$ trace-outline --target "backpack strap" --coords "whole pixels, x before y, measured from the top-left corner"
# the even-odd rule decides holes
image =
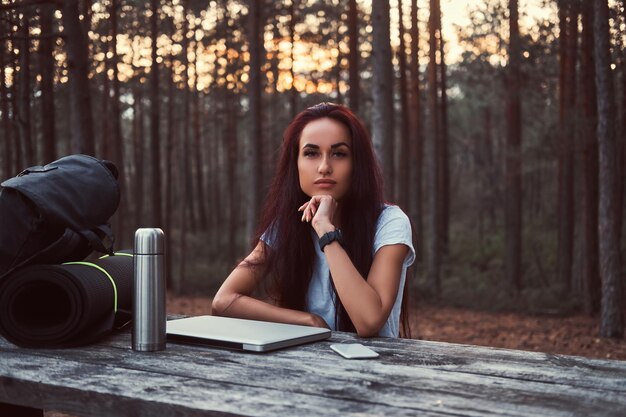
[[[67,227],[60,236],[46,247],[35,253],[28,258],[14,265],[0,276],[0,280],[20,267],[31,264],[36,264],[57,263],[65,259],[81,259],[88,255],[90,251],[85,249],[86,245],[82,236]]]
[[[83,230],[79,232],[89,243],[89,245],[92,249],[105,254],[113,255],[113,245],[115,240],[113,232],[111,228],[108,224],[103,224],[91,230]]]

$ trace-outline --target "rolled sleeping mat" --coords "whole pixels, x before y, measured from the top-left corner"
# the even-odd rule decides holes
[[[8,275],[0,284],[0,334],[12,343],[21,347],[40,348],[58,348],[82,346],[95,342],[132,319],[133,285],[133,254],[117,252],[114,256],[106,256],[96,260],[69,263],[58,265],[32,265],[17,270]]]

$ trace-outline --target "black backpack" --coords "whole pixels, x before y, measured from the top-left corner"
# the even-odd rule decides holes
[[[1,183],[0,194],[0,280],[16,269],[26,265],[47,263],[52,264],[81,260],[94,251],[112,254],[114,237],[108,221],[117,209],[120,199],[117,169],[113,163],[85,155],[70,155],[46,165],[30,167],[16,176]]]

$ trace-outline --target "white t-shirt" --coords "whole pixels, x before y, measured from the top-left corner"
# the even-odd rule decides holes
[[[415,253],[412,243],[411,227],[409,219],[399,207],[386,204],[377,221],[374,243],[372,251],[373,255],[383,246],[397,244],[405,244],[409,249],[403,264],[397,296],[390,314],[385,324],[380,330],[378,335],[384,337],[399,337],[399,324],[401,305],[407,268],[412,264],[415,258]],[[312,230],[312,237],[316,254],[313,266],[313,272],[306,298],[306,311],[316,314],[323,318],[332,330],[336,330],[335,315],[337,302],[330,279],[330,271],[325,256],[319,248],[317,235]],[[271,247],[273,239],[265,234],[260,238]]]

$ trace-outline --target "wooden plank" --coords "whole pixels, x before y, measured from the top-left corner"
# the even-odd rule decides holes
[[[624,391],[619,385],[608,391],[559,383],[557,370],[550,370],[549,382],[532,380],[532,374],[521,379],[509,376],[488,375],[477,373],[472,367],[477,360],[462,350],[466,357],[459,361],[458,354],[447,356],[438,351],[463,348],[459,345],[447,346],[411,340],[408,346],[393,339],[372,339],[367,342],[382,354],[376,361],[347,361],[330,351],[326,342],[260,355],[186,346],[172,345],[165,352],[141,354],[131,351],[129,335],[118,335],[107,343],[117,347],[96,346],[70,350],[36,351],[41,357],[59,360],[73,359],[81,363],[108,365],[126,369],[162,372],[173,376],[209,382],[231,383],[238,380],[242,390],[268,387],[277,391],[318,396],[329,400],[346,401],[362,400],[371,404],[448,414],[475,415],[571,415],[572,412],[597,415],[621,415],[626,406]],[[600,370],[606,374],[621,372],[623,368],[608,361],[600,361],[610,363]],[[586,377],[595,376],[596,369],[580,368],[577,375]],[[354,340],[350,335],[334,334],[332,342]],[[495,364],[505,373],[509,360],[500,359]],[[519,356],[518,352],[495,352],[505,356]],[[549,362],[543,366],[549,368],[564,366]],[[5,344],[2,350],[16,351]],[[475,354],[485,356],[482,347]],[[521,357],[526,357],[528,353],[523,351]]]
[[[140,416],[224,416],[229,415],[270,416],[335,415],[357,416],[361,415],[384,416],[394,415],[411,416],[417,413],[434,416],[446,415],[434,411],[384,406],[357,399],[350,401],[322,397],[304,393],[286,392],[234,382],[213,381],[206,378],[192,378],[165,373],[141,371],[102,364],[95,364],[14,352],[3,352],[0,368],[0,401],[61,411],[81,416]]]
[[[362,342],[380,353],[381,357],[372,362],[412,367],[419,366],[448,372],[452,371],[471,374],[567,385],[583,388],[607,390],[626,393],[626,361],[592,359],[581,357],[466,345],[415,340],[380,338],[360,340],[350,333],[334,332],[332,338],[328,341],[273,353],[276,359],[291,358],[307,360],[330,352],[328,344],[335,343]],[[127,335],[119,334],[106,341],[110,345],[126,350],[130,342]],[[330,356],[340,363],[346,362],[334,353]],[[196,349],[216,351],[210,348],[194,348]]]
[[[438,369],[494,376],[551,383],[565,384],[577,387],[594,389],[613,390],[619,392],[626,392],[626,361],[589,359],[583,357],[553,354],[439,342],[405,340],[399,339],[377,339],[371,341],[371,347],[378,351],[387,352],[393,355],[395,363],[411,365],[416,363]],[[413,352],[410,356],[405,352]]]

